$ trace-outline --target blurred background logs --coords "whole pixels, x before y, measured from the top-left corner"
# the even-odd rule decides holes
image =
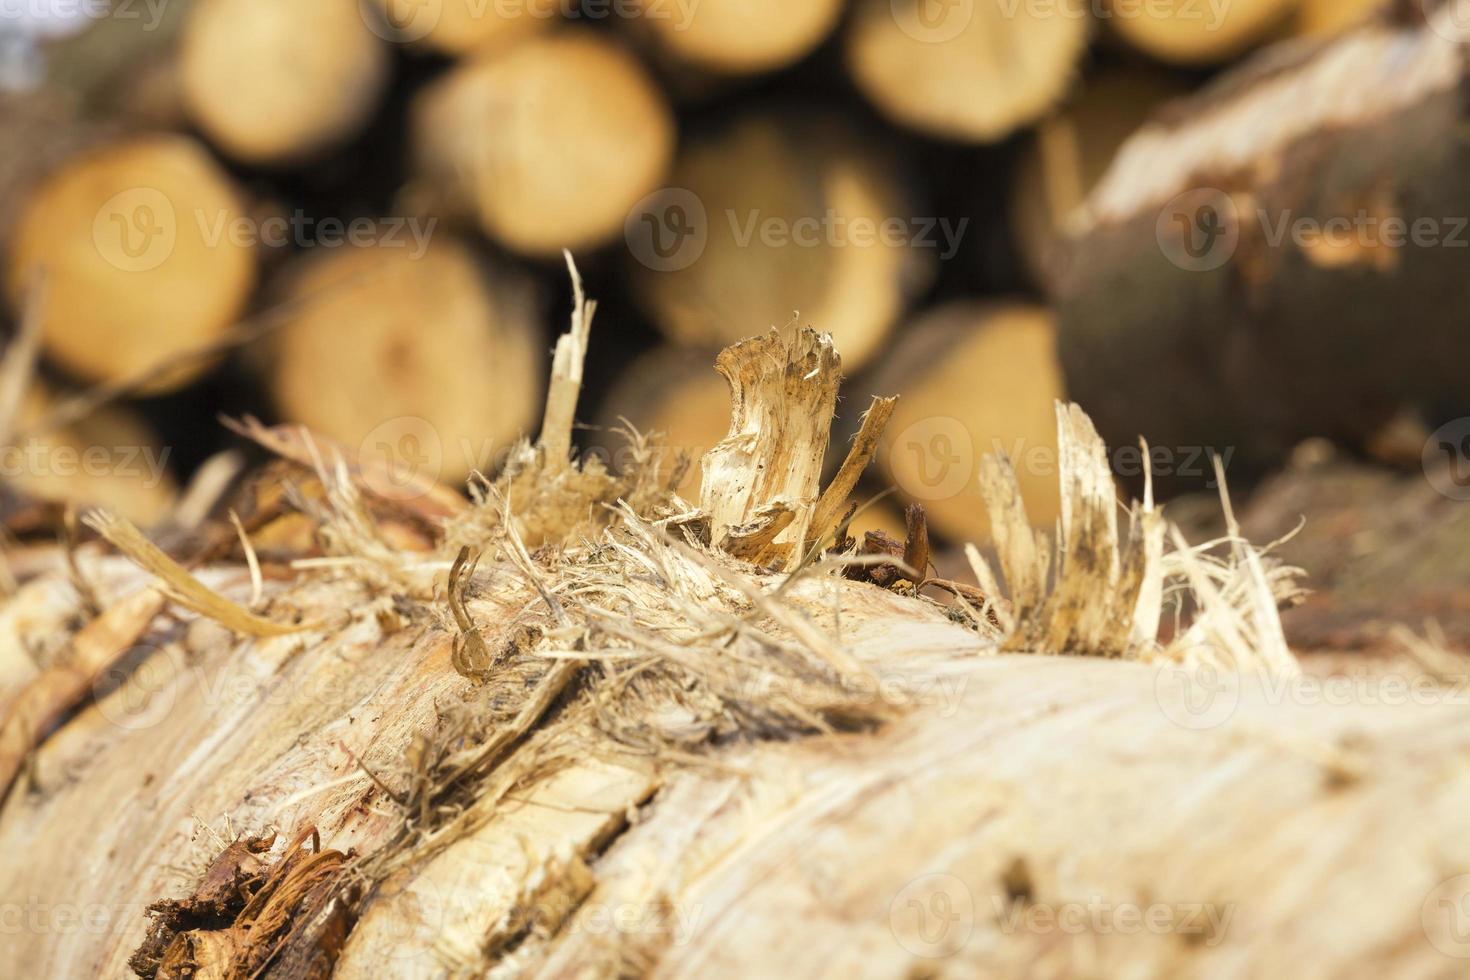
[[[1052,400],[1079,398],[1117,449],[1120,482],[1141,484],[1143,435],[1163,494],[1209,488],[1214,453],[1241,489],[1285,466],[1301,440],[1327,436],[1346,457],[1415,468],[1428,433],[1463,410],[1463,251],[1330,241],[1319,226],[1337,214],[1449,224],[1470,209],[1470,160],[1449,134],[1463,124],[1461,38],[1452,0],[465,0],[101,0],[70,22],[38,0],[0,16],[0,225],[7,334],[18,351],[25,317],[38,325],[40,372],[9,425],[6,507],[41,501],[101,502],[156,522],[206,459],[243,446],[219,415],[301,423],[345,446],[459,483],[538,421],[549,347],[571,304],[562,248],[571,250],[601,306],[586,383],[582,448],[616,457],[630,425],[696,457],[723,437],[729,416],[713,353],[739,338],[798,321],[833,333],[850,380],[839,412],[850,436],[870,394],[903,396],[864,499],[893,490],[859,522],[901,534],[903,505],[921,502],[941,543],[986,539],[975,478],[981,454],[1003,449],[1017,461],[1035,522],[1057,518]],[[95,445],[119,472],[123,447],[146,448],[164,464],[116,482],[25,459],[24,448]],[[1317,220],[1316,239],[1291,222]]]

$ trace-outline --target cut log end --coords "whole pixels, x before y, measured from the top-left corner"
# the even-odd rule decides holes
[[[697,68],[725,75],[742,75],[774,70],[802,58],[833,29],[843,8],[843,0],[701,0],[685,9],[657,0],[639,0],[648,28],[668,54]]]
[[[659,327],[675,343],[716,348],[789,321],[794,317],[832,334],[851,370],[866,364],[878,353],[909,301],[931,280],[939,251],[891,234],[894,222],[909,230],[914,209],[889,159],[866,144],[858,132],[831,119],[792,121],[764,115],[744,117],[718,136],[692,146],[679,161],[670,183],[679,189],[645,200],[629,221],[630,246],[637,262],[635,289]]]
[[[403,248],[382,246],[350,249],[305,262],[285,289],[285,323],[272,340],[267,380],[282,415],[384,464],[388,474],[411,469],[415,478],[460,482],[475,468],[491,471],[510,445],[535,423],[544,367],[535,307],[528,284],[506,270],[487,271],[467,247],[451,240],[435,240],[420,257]]]
[[[197,143],[180,136],[139,137],[85,154],[61,167],[31,193],[16,226],[8,258],[7,286],[13,309],[19,309],[33,288],[39,288],[46,349],[59,365],[88,381],[127,379],[219,338],[243,312],[256,278],[254,250],[231,237],[228,229],[243,216],[244,202],[228,178]],[[208,365],[180,366],[147,386],[150,393],[176,388],[200,374]]]
[[[871,383],[872,390],[897,393],[901,399],[886,432],[880,457],[885,477],[898,489],[901,499],[923,505],[932,528],[958,542],[987,541],[992,533],[978,476],[980,460],[987,454],[1004,453],[1011,460],[1032,524],[1049,528],[1059,515],[1055,405],[1064,394],[1057,358],[1054,321],[1045,309],[1022,304],[965,304],[941,307],[904,326],[905,349],[883,366]]]
[[[1226,4],[1213,5],[1183,0],[1168,0],[1164,3],[1137,4],[1115,3],[1115,15],[1109,21],[1115,31],[1129,43],[1160,61],[1186,66],[1217,64],[1236,57],[1289,27],[1299,5],[1299,0],[1231,0]],[[1349,5],[1347,0],[1333,0],[1340,5]]]
[[[452,71],[421,97],[414,114],[415,155],[420,187],[436,208],[477,218],[487,234],[519,252],[543,258],[604,244],[618,235],[635,203],[658,187],[674,154],[674,125],[671,110],[643,67],[617,43],[581,30],[566,29],[487,54]]]
[[[357,0],[195,0],[180,40],[181,81],[185,103],[194,121],[230,156],[252,164],[283,164],[310,158],[351,138],[367,122],[387,81],[388,57],[385,41],[370,30],[366,10]]]
[[[925,0],[863,0],[856,8],[847,41],[847,62],[857,84],[874,104],[899,123],[942,137],[979,142],[996,142],[1039,118],[1062,98],[1072,81],[1090,35],[1091,20],[1083,4],[1075,0],[1042,5],[1023,3],[1016,7],[985,0],[979,2],[932,4]]]

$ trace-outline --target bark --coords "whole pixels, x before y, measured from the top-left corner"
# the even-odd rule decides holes
[[[1428,21],[1382,20],[1320,46],[1275,47],[1195,99],[1169,108],[1127,144],[1074,227],[1052,289],[1060,320],[1061,351],[1070,394],[1088,406],[1108,439],[1121,443],[1142,434],[1157,446],[1235,449],[1235,465],[1250,469],[1278,460],[1305,435],[1324,435],[1360,443],[1406,403],[1436,409],[1460,401],[1454,364],[1463,345],[1456,312],[1467,299],[1460,238],[1470,182],[1461,144],[1443,138],[1463,124],[1464,51],[1454,3],[1436,7]],[[1435,241],[1413,239],[1417,222],[1427,222]]]

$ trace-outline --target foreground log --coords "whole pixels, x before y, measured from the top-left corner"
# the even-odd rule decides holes
[[[996,142],[1037,119],[1058,102],[1069,87],[1090,34],[1091,18],[1079,0],[1060,0],[1056,3],[1011,5],[997,0],[937,4],[922,0],[862,0],[856,6],[846,43],[847,64],[858,86],[876,106],[895,121],[941,137],[979,142]]]
[[[310,258],[287,276],[284,322],[271,338],[266,381],[283,417],[400,468],[423,468],[428,478],[458,484],[475,469],[493,470],[498,453],[504,455],[519,433],[532,426],[540,402],[541,344],[538,310],[530,285],[510,269],[489,267],[461,242],[440,236],[418,253],[413,242],[353,247]]]
[[[350,139],[369,120],[387,79],[388,57],[385,41],[370,30],[365,7],[355,0],[194,0],[181,35],[180,66],[183,94],[192,118],[226,153],[246,163],[274,165],[302,161]]]
[[[835,25],[843,9],[843,0],[706,0],[687,6],[655,0],[636,0],[645,29],[666,56],[705,71],[725,75],[751,74],[781,68],[802,58],[827,36]]]
[[[904,502],[922,504],[933,529],[959,542],[987,540],[991,529],[978,478],[980,460],[988,454],[1006,453],[1014,464],[1032,516],[1039,527],[1049,527],[1058,515],[1055,427],[1052,407],[1063,395],[1053,316],[1043,308],[1014,303],[955,303],[926,313],[902,327],[903,343],[874,373],[868,383],[873,392],[894,392],[901,398],[884,439],[883,475]]]
[[[488,53],[451,71],[421,96],[414,111],[413,142],[418,178],[409,196],[425,209],[475,218],[487,234],[518,251],[537,256],[554,256],[563,248],[581,249],[602,245],[617,235],[633,205],[660,185],[673,154],[674,126],[670,109],[641,64],[619,45],[587,31],[567,29]]]
[[[662,332],[677,344],[714,348],[799,316],[805,322],[829,325],[853,370],[868,362],[879,350],[911,299],[930,282],[938,259],[952,257],[966,226],[924,219],[907,194],[894,162],[871,146],[860,131],[827,117],[794,119],[752,114],[686,150],[674,170],[669,191],[647,198],[628,219],[627,235],[635,266],[635,289]]]
[[[1009,467],[995,460],[983,470],[1009,594],[976,555],[976,605],[947,611],[907,588],[888,590],[844,575],[844,554],[805,545],[832,541],[816,476],[841,365],[828,339],[805,329],[751,339],[720,355],[733,403],[729,438],[709,454],[698,508],[673,510],[656,472],[617,476],[565,456],[592,310],[580,302],[572,331],[559,342],[543,432],[429,552],[395,552],[374,541],[348,467],[321,472],[335,504],[315,513],[334,558],[281,569],[246,610],[247,569],[231,560],[187,571],[117,520],[98,515],[91,525],[145,572],[89,547],[77,558],[107,610],[33,661],[0,644],[0,771],[9,787],[0,815],[3,894],[29,917],[22,940],[0,948],[0,966],[13,975],[422,977],[491,971],[514,976],[914,974],[935,969],[986,976],[1211,974],[1434,975],[1465,950],[1451,917],[1470,857],[1459,830],[1470,782],[1465,705],[1332,704],[1280,694],[1304,683],[1282,640],[1275,604],[1292,593],[1292,577],[1240,541],[1205,561],[1145,501],[1120,518],[1102,445],[1077,407],[1058,410],[1064,507],[1055,552],[1031,531]],[[7,637],[55,631],[76,613],[74,591],[44,575],[0,607]],[[1185,594],[1189,611],[1173,641],[1157,639],[1165,597]],[[162,578],[181,624],[160,616]],[[761,565],[735,557],[764,536]],[[99,928],[68,929],[74,904]],[[553,546],[530,551],[521,535],[532,530]]]
[[[1290,25],[1299,5],[1299,0],[1234,0],[1221,4],[1210,4],[1185,0],[1167,0],[1163,3],[1138,4],[1116,3],[1109,22],[1117,33],[1137,48],[1162,61],[1183,65],[1217,64],[1238,56]]]
[[[229,232],[246,210],[241,194],[200,145],[182,136],[149,136],[106,145],[70,160],[31,192],[15,226],[7,258],[6,285],[12,308],[18,311],[31,296],[43,309],[45,349],[57,364],[89,382],[130,378],[220,338],[243,312],[256,278],[254,247]],[[147,387],[152,393],[180,386],[209,366],[197,364],[168,372]]]
[[[1303,437],[1324,434],[1359,444],[1406,403],[1449,413],[1465,400],[1456,364],[1464,344],[1459,312],[1470,299],[1463,267],[1470,169],[1460,145],[1442,140],[1464,120],[1461,41],[1467,34],[1455,3],[1434,7],[1429,19],[1378,22],[1347,33],[1321,47],[1276,49],[1229,76],[1195,100],[1169,109],[1128,143],[1089,201],[1052,283],[1069,392],[1089,406],[1103,432],[1119,442],[1141,432],[1158,446],[1236,448],[1236,462],[1255,468],[1280,459]]]

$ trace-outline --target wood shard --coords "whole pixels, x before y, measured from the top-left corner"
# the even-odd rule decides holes
[[[793,522],[773,541],[772,556],[792,558],[806,539],[820,487],[820,479],[839,387],[841,362],[830,336],[807,327],[770,332],[729,347],[720,354],[715,367],[730,383],[733,415],[728,436],[704,457],[700,508],[711,516],[713,540],[721,540],[730,530],[751,523],[762,509],[778,500],[787,501],[796,513]]]

